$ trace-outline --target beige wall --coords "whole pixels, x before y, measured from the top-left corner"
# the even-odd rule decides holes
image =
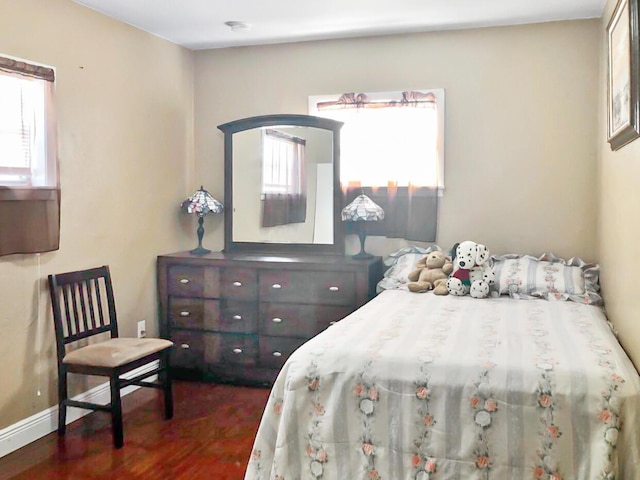
[[[178,203],[197,187],[193,178],[193,58],[191,52],[66,0],[0,0],[0,53],[50,65],[56,68],[56,100],[58,117],[60,169],[62,193],[60,251],[38,255],[16,255],[0,257],[0,350],[3,360],[0,384],[0,429],[57,403],[54,339],[49,301],[44,280],[47,274],[106,264],[111,266],[122,334],[136,335],[136,321],[146,319],[150,335],[157,334],[157,315],[155,285],[155,257],[160,254],[195,246],[195,225],[178,213]],[[75,392],[86,389],[86,385],[75,383]]]
[[[123,334],[135,334],[135,322],[146,318],[151,334],[156,334],[155,255],[195,247],[194,220],[178,213],[177,203],[201,183],[218,198],[223,197],[223,136],[215,126],[242,117],[272,113],[306,113],[309,94],[432,88],[446,88],[446,191],[442,201],[438,243],[446,247],[464,238],[485,242],[494,253],[551,251],[562,256],[578,255],[590,261],[596,258],[597,154],[602,129],[592,103],[603,85],[599,70],[602,25],[598,20],[216,50],[192,53],[66,0],[0,0],[0,53],[26,58],[56,67],[62,197],[61,250],[37,256],[17,255],[0,258],[0,351],[8,352],[0,379],[0,429],[56,403],[53,332],[44,280],[47,274],[108,263],[112,267]],[[627,215],[608,219],[618,229],[601,242],[612,250],[605,260],[617,266],[618,252],[613,253],[613,239],[632,236]],[[620,172],[611,171],[600,183],[603,191],[629,181],[634,160],[630,154]],[[218,250],[223,244],[221,217],[207,218],[205,245]],[[405,242],[371,237],[367,249],[384,256]],[[354,239],[349,239],[349,249],[358,250]],[[633,307],[621,304],[617,309],[627,311]]]
[[[597,97],[599,20],[495,28],[201,51],[195,53],[195,168],[216,191],[223,187],[223,136],[215,126],[242,117],[273,113],[307,113],[308,95],[361,91],[381,91],[444,87],[446,94],[445,194],[441,201],[438,243],[448,249],[454,242],[471,239],[487,244],[494,253],[523,252],[536,254],[546,251],[593,260],[596,254],[596,142],[597,122],[593,99]],[[367,250],[383,255],[407,243],[377,237],[367,239]],[[348,249],[357,251],[356,238],[350,235]]]
[[[633,254],[628,250],[636,247],[640,238],[640,140],[636,140],[613,153],[606,140],[607,136],[607,49],[606,28],[616,3],[616,0],[609,0],[606,5],[599,31],[601,39],[599,59],[601,63],[600,76],[598,83],[599,105],[597,140],[599,151],[598,178],[599,193],[598,197],[599,223],[599,261],[602,267],[601,282],[608,316],[618,331],[620,341],[631,357],[636,367],[640,368],[640,296],[637,291],[638,281],[638,270],[633,262]]]

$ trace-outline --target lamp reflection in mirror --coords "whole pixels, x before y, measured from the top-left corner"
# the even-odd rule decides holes
[[[206,190],[202,186],[191,196],[182,202],[181,209],[189,214],[194,213],[198,216],[198,225],[197,230],[198,244],[197,248],[190,250],[190,253],[196,255],[203,255],[212,251],[202,247],[202,241],[204,233],[204,229],[203,225],[205,216],[210,213],[221,213],[224,209],[222,204],[218,201]]]
[[[342,221],[346,221],[355,222],[355,228],[358,234],[360,242],[360,252],[351,257],[355,259],[365,259],[374,257],[365,251],[364,246],[366,238],[365,222],[384,220],[384,210],[367,196],[362,193],[343,209],[341,213]]]

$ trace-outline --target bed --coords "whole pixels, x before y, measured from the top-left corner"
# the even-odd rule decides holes
[[[402,288],[386,289],[364,306],[300,347],[287,361],[274,384],[262,418],[246,473],[245,480],[340,479],[434,480],[439,479],[639,479],[640,378],[616,338],[594,293],[587,291],[588,281],[575,287],[567,263],[549,262],[564,269],[553,278],[548,270],[541,273],[542,282],[556,281],[554,288],[543,294],[521,284],[536,278],[524,260],[539,272],[539,260],[524,256],[499,258],[495,296],[484,299],[411,293]],[[521,266],[514,269],[510,259]]]

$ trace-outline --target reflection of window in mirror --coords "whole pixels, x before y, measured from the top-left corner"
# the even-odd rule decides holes
[[[310,114],[344,122],[340,137],[341,158],[340,179],[347,203],[363,191],[386,210],[386,220],[373,228],[378,230],[371,233],[414,240],[435,241],[435,232],[437,221],[437,198],[444,188],[444,89],[419,91],[360,93],[314,96],[309,98],[309,108]],[[418,222],[421,226],[416,233],[414,223]],[[429,220],[425,222],[425,211],[429,213]]]
[[[306,140],[276,129],[268,128],[263,131],[262,143],[263,149],[262,193],[261,197],[262,205],[262,227],[267,227],[297,223],[304,223],[306,219],[306,193],[305,156]]]

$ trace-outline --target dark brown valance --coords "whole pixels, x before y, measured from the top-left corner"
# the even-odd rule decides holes
[[[0,235],[0,255],[38,253],[59,249],[60,199],[60,192],[58,188],[30,188],[26,189],[10,188],[0,188],[0,225],[2,229],[2,235]]]
[[[305,195],[297,194],[262,194],[262,218],[261,227],[270,227],[298,223],[304,223],[306,220],[306,214],[307,204]]]
[[[45,80],[50,82],[54,82],[55,78],[54,70],[51,68],[28,63],[10,58],[0,56],[0,70],[12,73],[16,73],[30,77]]]

